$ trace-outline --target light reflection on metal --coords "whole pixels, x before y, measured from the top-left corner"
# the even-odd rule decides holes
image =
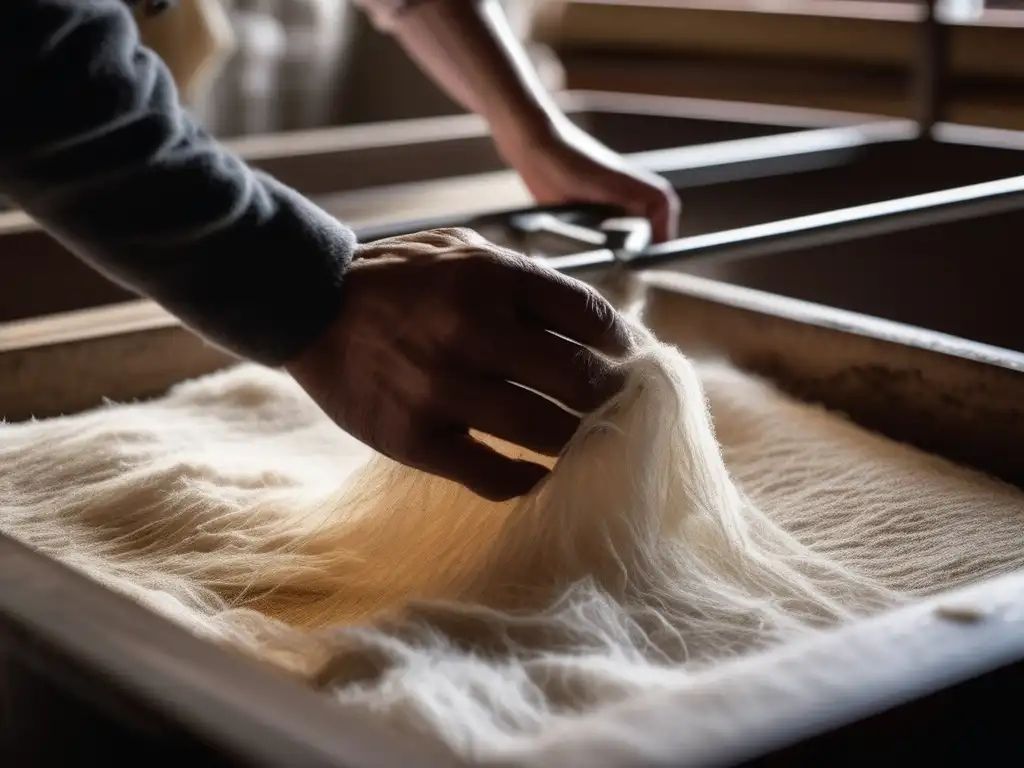
[[[701,256],[745,256],[841,241],[934,225],[1024,208],[1024,175],[1010,178],[830,211],[729,230],[684,238],[652,246],[629,261],[630,268],[646,268],[680,259]],[[600,249],[583,253],[546,259],[550,266],[565,271],[588,269],[612,264],[615,260],[608,251]]]

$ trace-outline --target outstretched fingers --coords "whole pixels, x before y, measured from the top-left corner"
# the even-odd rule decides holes
[[[447,419],[542,455],[557,456],[576,432],[580,423],[579,417],[530,390],[500,378],[476,374],[449,377],[445,391],[439,399],[437,410]]]
[[[625,321],[609,302],[591,287],[580,281],[562,274],[539,263],[530,263],[528,267],[520,271],[517,295],[521,312],[548,330],[613,357],[621,357],[629,351],[633,342],[632,335]]]

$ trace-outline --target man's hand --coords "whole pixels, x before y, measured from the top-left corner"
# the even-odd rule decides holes
[[[636,216],[646,218],[652,223],[652,233],[657,243],[677,237],[680,203],[676,192],[664,178],[630,166],[626,160],[563,118],[529,121],[524,118],[519,122],[512,121],[493,129],[496,143],[507,162],[518,172],[527,187],[539,204],[600,203],[617,206]]]
[[[538,464],[509,459],[470,437],[470,428],[547,455],[556,456],[578,428],[579,417],[522,387],[540,392],[578,413],[591,412],[622,387],[622,375],[604,355],[619,357],[629,349],[630,332],[615,310],[589,286],[491,244],[472,231],[447,229],[388,239],[361,246],[343,284],[340,314],[327,332],[287,369],[338,425],[382,454],[403,463],[461,483],[488,500],[504,500],[528,492],[548,471]]]
[[[509,26],[500,2],[492,1],[439,0],[413,4],[397,13],[394,8],[406,4],[385,0],[358,0],[359,4],[370,9],[415,61],[458,102],[487,120],[501,155],[518,173],[539,204],[596,203],[617,206],[651,221],[655,241],[675,238],[680,205],[676,193],[665,179],[640,169],[631,168],[626,160],[571,123],[544,89],[521,44]]]

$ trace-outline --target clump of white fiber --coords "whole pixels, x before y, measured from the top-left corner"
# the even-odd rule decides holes
[[[70,417],[0,427],[0,529],[142,603],[202,636],[283,667],[332,694],[340,706],[370,709],[395,722],[427,732],[464,756],[498,756],[563,719],[661,687],[677,686],[710,665],[880,610],[902,599],[885,586],[811,550],[782,528],[737,486],[725,465],[695,364],[638,326],[636,348],[623,362],[629,381],[622,393],[585,421],[545,482],[532,495],[506,503],[489,503],[454,484],[396,464],[340,433],[285,375],[248,365],[184,384],[155,402],[112,406]],[[523,450],[480,436],[509,455],[526,456]]]

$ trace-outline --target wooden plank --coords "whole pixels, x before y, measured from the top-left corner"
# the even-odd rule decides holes
[[[555,50],[564,66],[567,88],[589,88],[864,112],[895,117],[916,117],[908,88],[911,64],[920,46],[914,26],[920,4],[897,2],[841,2],[837,0],[784,0],[767,5],[757,0],[566,0],[540,5],[536,35]],[[1024,103],[1018,81],[1024,76],[1024,61],[1016,53],[1024,44],[1024,10],[985,10],[980,18],[956,26],[951,33],[951,84],[946,118],[963,123],[1024,130]]]
[[[586,728],[567,728],[545,742],[542,765],[617,768],[628,765],[725,766],[858,766],[877,762],[882,755],[899,761],[935,754],[943,766],[975,765],[976,755],[992,747],[994,754],[1020,754],[1019,723],[1014,710],[994,704],[1017,693],[1024,682],[1024,573],[1017,572],[912,602],[907,606],[794,643],[736,660],[698,691],[666,691],[644,696],[589,716]],[[696,739],[694,729],[678,727],[694,706],[707,706],[710,699],[725,726],[704,728]],[[637,761],[635,744],[643,744],[645,761]]]
[[[200,376],[230,364],[233,358],[218,348],[209,345],[174,321],[164,326],[157,322],[145,329],[119,328],[111,322],[102,333],[85,332],[82,339],[74,338],[75,332],[89,328],[90,322],[99,319],[107,312],[119,310],[116,306],[70,313],[62,317],[45,319],[54,335],[52,343],[44,341],[37,346],[23,347],[17,346],[17,337],[39,339],[41,335],[31,328],[36,321],[26,322],[9,350],[0,353],[0,418],[17,421],[75,412],[99,405],[107,399],[122,402],[159,395],[179,380]]]
[[[137,333],[165,328],[178,322],[173,316],[154,302],[141,300],[112,304],[108,307],[86,309],[74,312],[46,315],[29,320],[0,324],[0,354],[10,352],[99,338],[113,334]]]
[[[496,152],[485,125],[474,116],[466,115],[312,131],[302,133],[249,137],[227,143],[253,166],[308,195],[317,195],[369,187],[442,178],[447,176],[500,170],[506,166]]]
[[[724,355],[744,369],[765,376],[793,395],[843,412],[867,428],[993,474],[1024,489],[1024,454],[1019,448],[1024,441],[1024,354],[902,324],[685,274],[657,270],[644,277],[653,290],[649,295],[648,322],[665,338],[694,354]]]
[[[408,145],[421,149],[423,145],[452,140],[490,138],[489,127],[478,115],[462,114],[268,134],[236,137],[224,143],[252,164],[283,158],[313,156],[326,163],[334,153],[358,152],[374,148],[393,148]],[[739,104],[703,99],[666,97],[595,90],[571,90],[552,95],[566,115],[585,121],[593,114],[610,113],[659,116],[687,120],[705,120],[761,123],[799,128],[857,124],[864,121],[866,115],[833,111],[819,111],[787,106],[763,106],[756,104]]]
[[[534,205],[533,199],[514,171],[504,171],[419,183],[403,184],[323,197],[317,202],[329,212],[358,229],[388,222],[406,221],[449,216],[453,214],[470,216],[501,210],[510,210]]]
[[[909,98],[907,73],[897,70],[879,70],[851,65],[844,67],[774,59],[654,55],[649,52],[604,52],[566,51],[560,54],[569,88],[593,88],[671,97],[690,97],[776,105],[782,104],[814,110],[838,110],[901,118],[914,118],[914,105]],[[1005,129],[1024,130],[1024,101],[1018,81],[984,82],[971,81],[956,84],[949,96],[945,112],[949,120],[962,124],[991,126]]]
[[[861,2],[820,2],[816,0],[786,0],[768,5],[752,0],[559,0],[540,6],[534,28],[535,40],[553,47],[558,53],[582,50],[643,50],[648,54],[701,55],[794,60],[810,62],[907,69],[913,61],[917,40],[915,25],[921,14],[920,4]],[[1017,79],[1024,77],[1024,59],[1018,54],[1024,45],[1024,11],[987,9],[977,18],[957,24],[951,32],[951,71],[954,76],[979,76]]]
[[[476,115],[456,115],[238,138],[225,142],[247,161],[306,194],[315,195],[341,192],[356,189],[502,170],[505,166],[494,148],[486,123]],[[782,128],[824,127],[865,122],[865,115],[833,111],[738,104],[733,105],[702,99],[680,99],[588,91],[558,93],[556,99],[568,116],[595,132],[601,140],[615,142],[616,136],[601,135],[602,114],[664,117],[680,121],[678,144],[686,143],[687,124],[708,121],[741,125],[755,123]]]

